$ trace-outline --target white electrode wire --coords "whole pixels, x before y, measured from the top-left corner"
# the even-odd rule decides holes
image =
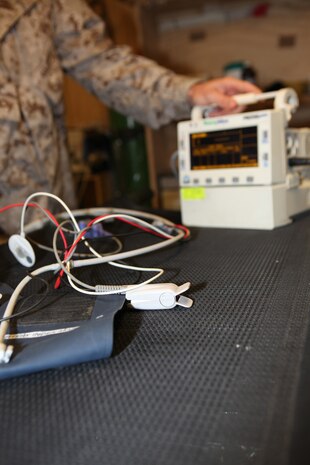
[[[25,229],[24,225],[25,221],[25,215],[28,204],[33,197],[42,196],[49,197],[55,200],[60,203],[67,213],[73,224],[77,232],[80,232],[80,228],[73,213],[64,201],[57,196],[53,194],[46,192],[37,192],[32,194],[26,199],[22,209],[21,216],[21,221],[20,232],[21,236],[25,237]],[[87,241],[83,238],[84,243],[93,254],[97,257],[102,257],[95,249],[93,249]]]
[[[69,208],[64,201],[55,195],[50,193],[44,192],[37,192],[35,193],[30,195],[25,201],[22,210],[21,215],[21,219],[20,232],[22,236],[25,236],[25,231],[24,227],[25,219],[25,215],[28,204],[33,197],[42,196],[49,197],[59,202],[66,211],[75,227],[77,232],[81,231],[80,230],[79,226],[74,216]]]
[[[137,284],[129,285],[127,285],[126,293],[129,290],[136,289],[147,284],[148,284],[158,278],[164,273],[164,269],[160,268],[153,268],[141,267],[132,265],[128,265],[123,263],[113,262],[108,262],[108,264],[117,267],[121,268],[135,271],[148,272],[157,272],[157,274],[141,283]]]
[[[105,208],[100,208],[96,207],[98,208],[93,208],[77,210],[71,212],[76,216],[80,216],[84,215],[85,216],[89,215],[91,216],[98,217],[106,215],[121,214],[128,215],[132,216],[136,218],[142,218],[152,220],[160,221],[165,224],[171,226],[176,226],[173,222],[167,219],[155,214],[147,212],[143,212],[138,210],[123,209],[111,207]]]
[[[74,217],[84,216],[90,216],[97,217],[105,215],[114,214],[126,214],[131,215],[135,217],[148,219],[149,220],[161,222],[163,224],[168,226],[175,227],[175,224],[171,221],[158,215],[151,213],[134,210],[126,209],[113,208],[113,207],[102,208],[96,207],[98,208],[92,208],[73,210],[71,212]],[[41,220],[36,220],[25,226],[24,230],[28,233],[33,232],[39,230],[44,226],[44,222]],[[68,214],[62,213],[57,214],[57,218],[63,220],[68,218]]]
[[[156,272],[156,275],[138,284],[132,285],[127,284],[122,286],[100,285],[93,286],[81,281],[73,275],[65,265],[70,259],[75,250],[76,247],[72,250],[69,257],[63,262],[59,256],[56,245],[58,233],[65,223],[69,222],[71,220],[64,220],[57,228],[53,237],[53,248],[56,260],[67,276],[68,281],[72,288],[81,293],[89,295],[107,295],[123,293],[133,289],[136,289],[150,283],[161,276],[164,272],[164,270],[160,268],[149,268],[117,263],[113,261],[109,261],[108,264],[117,267],[138,271],[151,272]],[[83,287],[78,287],[75,283],[76,283]],[[98,290],[99,287],[103,290]],[[86,231],[89,228],[85,228]]]
[[[26,285],[33,277],[49,271],[54,271],[59,268],[58,263],[47,265],[40,268],[31,272],[31,275],[27,275],[17,286],[12,294],[8,303],[5,311],[2,318],[6,318],[11,317],[14,311],[15,306],[19,296],[23,289]],[[3,343],[6,334],[11,320],[3,320],[0,325],[0,343]]]
[[[131,215],[123,214],[110,214],[98,218],[93,221],[92,224],[93,225],[100,223],[100,222],[105,221],[116,218],[120,218],[131,221],[131,225],[139,225],[152,230],[153,231],[163,236],[168,238],[173,237],[168,233],[162,230],[154,225],[147,222],[139,218],[135,217]]]
[[[149,268],[117,263],[110,261],[107,263],[113,266],[137,271],[152,272],[157,272],[156,275],[136,285],[130,285],[128,284],[120,286],[102,285],[93,286],[81,281],[72,274],[65,265],[64,263],[71,259],[68,256],[65,262],[60,259],[56,246],[57,235],[64,224],[70,220],[66,220],[59,225],[54,234],[53,241],[53,247],[56,260],[67,276],[68,281],[72,288],[81,293],[89,295],[107,295],[124,293],[130,290],[138,288],[151,282],[160,277],[164,272],[164,270],[160,268]],[[71,251],[70,256],[75,252],[75,248]],[[74,283],[76,283],[84,287],[79,287]],[[98,287],[103,289],[100,292]],[[86,231],[89,228],[85,228]]]
[[[73,285],[73,281],[83,287],[85,291],[84,293],[90,293],[90,295],[94,295],[99,294],[96,290],[96,287],[83,282],[74,276],[69,270],[66,265],[75,251],[76,247],[71,251],[69,256],[63,261],[58,254],[57,245],[57,237],[60,230],[64,224],[71,220],[64,220],[56,229],[53,238],[53,249],[57,262],[66,275],[71,286],[78,291],[82,292],[81,288]],[[124,268],[135,270],[151,272],[157,272],[156,276],[149,279],[137,285],[133,285],[139,287],[148,283],[158,278],[165,270],[158,268],[135,267],[130,265],[115,263],[115,257],[120,254],[115,254],[106,258],[107,263],[114,266]],[[149,227],[156,232],[162,234],[162,231],[158,228],[142,220],[125,215],[109,215],[105,217],[96,219],[93,224],[116,217],[129,219],[132,221],[134,220],[144,226]],[[81,234],[89,229],[86,227],[81,232]],[[128,285],[124,285],[123,288],[129,290]],[[172,237],[166,233],[164,233],[165,236]],[[109,294],[116,293],[115,292],[108,292]],[[105,295],[105,292],[99,295]],[[72,264],[72,260],[70,264],[70,268]],[[90,291],[86,291],[87,288]]]
[[[93,224],[110,219],[116,217],[120,217],[132,220],[166,237],[165,241],[154,244],[129,251],[122,252],[109,257],[109,256],[97,258],[81,260],[74,260],[70,262],[70,266],[73,268],[88,266],[104,263],[111,261],[117,261],[125,259],[155,251],[168,246],[178,241],[183,238],[185,234],[183,230],[178,230],[178,234],[174,236],[169,235],[153,225],[148,223],[143,220],[127,215],[117,215],[113,214],[100,218],[98,218]]]
[[[68,219],[62,222],[56,229],[53,236],[53,249],[54,255],[59,266],[58,270],[62,269],[66,275],[71,277],[74,281],[80,285],[85,287],[88,289],[94,290],[96,286],[92,286],[85,283],[81,281],[77,278],[71,274],[66,265],[74,254],[77,247],[77,243],[76,245],[71,251],[69,255],[67,256],[65,260],[62,260],[59,255],[59,252],[57,248],[57,239],[60,229],[62,229],[63,225],[71,221]],[[81,233],[85,232],[89,229],[87,227],[82,230],[81,229]]]
[[[161,269],[157,268],[149,268],[130,265],[124,263],[120,263],[111,261],[112,262],[108,262],[109,265],[114,266],[120,268],[136,271],[158,271]]]
[[[116,245],[116,249],[106,253],[102,254],[100,254],[100,256],[104,256],[109,255],[120,252],[122,250],[123,246],[120,240],[116,237],[110,236],[111,240],[113,240]],[[43,250],[54,253],[54,251],[53,247],[50,247],[46,245],[40,243],[30,237],[27,237],[28,240],[42,250]],[[83,258],[88,258],[93,257],[93,254],[87,253],[75,252],[72,256]],[[58,254],[62,253],[64,251],[62,250],[57,250]],[[76,231],[74,234],[76,235]]]
[[[122,294],[127,292],[141,287],[153,281],[158,278],[164,273],[163,269],[156,268],[152,268],[148,269],[144,268],[144,272],[145,271],[157,272],[157,274],[148,279],[141,283],[133,285],[126,285],[118,286],[102,285],[96,286],[97,290],[99,288],[105,289],[104,288],[111,290],[98,290],[92,291],[77,287],[73,282],[72,275],[68,275],[68,281],[73,288],[79,292],[84,294],[91,295],[103,295]]]
[[[140,255],[156,251],[164,247],[167,247],[182,239],[184,235],[183,231],[177,235],[172,237],[173,238],[168,239],[163,243],[159,243],[137,249],[116,254],[111,257],[105,257],[89,259],[81,260],[74,260],[70,262],[71,268],[79,268],[85,266],[90,266],[98,264],[105,263],[111,261],[116,261],[123,260],[127,258],[131,258]]]
[[[49,221],[53,221],[47,210],[42,206],[38,203],[36,202],[32,202],[33,205],[36,205],[34,206],[42,211],[42,212],[46,217]],[[23,228],[23,232],[22,235],[25,235],[24,230]]]
[[[133,223],[136,223],[153,230],[155,232],[167,238],[165,242],[142,248],[117,254],[102,256],[97,259],[87,259],[80,261],[74,261],[70,262],[70,267],[89,266],[123,259],[128,258],[128,254],[131,253],[131,257],[141,254],[138,252],[147,249],[152,251],[153,247],[157,246],[156,249],[164,247],[167,242],[178,240],[184,236],[184,232],[181,230],[178,235],[172,236],[153,225],[148,223],[143,220],[128,215],[114,214],[98,218],[98,219],[92,223],[95,224],[115,218],[123,218],[129,220]],[[58,254],[57,245],[57,236],[62,226],[70,220],[64,220],[56,229],[53,238],[53,248],[56,259],[60,266],[67,275],[68,271],[65,265],[71,258],[76,248],[75,246],[66,260],[62,261]],[[79,233],[82,234],[88,230],[88,226]],[[84,263],[90,260],[99,260],[98,262]],[[76,262],[78,263],[78,266],[74,266]],[[146,253],[145,251],[140,253]]]
[[[40,243],[29,237],[27,237],[28,240],[39,248],[46,251],[53,252],[53,248],[52,248]],[[45,208],[38,203],[36,202],[31,202],[44,213],[48,220],[53,222],[56,227],[56,225],[52,219],[49,215]],[[76,239],[76,237],[78,233],[79,232],[75,230],[75,231],[70,230],[70,233],[74,235]],[[21,228],[21,235],[25,236],[24,229]],[[89,257],[93,255],[87,254],[88,258]],[[68,232],[69,230],[65,231]]]

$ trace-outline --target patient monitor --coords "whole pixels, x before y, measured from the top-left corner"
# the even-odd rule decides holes
[[[293,89],[281,89],[280,91],[257,94],[242,94],[234,97],[239,104],[250,104],[261,100],[274,99],[274,108],[218,117],[209,117],[205,115],[206,108],[195,107],[192,112],[192,119],[178,124],[179,176],[182,218],[183,223],[192,226],[261,229],[271,229],[290,223],[293,216],[308,209],[310,205],[310,132],[309,128],[293,129],[287,127],[292,114],[298,108],[298,97]]]

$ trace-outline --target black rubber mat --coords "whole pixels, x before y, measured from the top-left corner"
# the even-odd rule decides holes
[[[117,317],[114,352],[110,359],[39,373],[5,381],[0,384],[1,428],[1,463],[8,465],[85,465],[160,465],[265,464],[282,465],[294,463],[294,432],[298,424],[300,384],[300,373],[309,320],[310,284],[310,216],[306,215],[290,225],[274,231],[255,231],[194,229],[192,241],[136,259],[136,263],[152,266],[163,265],[166,270],[162,280],[180,284],[191,280],[192,286],[187,295],[195,300],[191,310],[177,308],[167,311],[139,312],[126,309]],[[1,250],[1,280],[12,286],[17,284],[21,272],[3,246]],[[75,296],[83,307],[83,296]]]

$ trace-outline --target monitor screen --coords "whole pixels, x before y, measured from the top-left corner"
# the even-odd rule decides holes
[[[215,131],[194,133],[190,134],[191,170],[220,169],[227,168],[258,167],[258,161],[257,126],[239,128]]]

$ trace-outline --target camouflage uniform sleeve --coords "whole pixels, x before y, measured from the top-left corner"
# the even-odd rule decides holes
[[[105,24],[82,0],[54,0],[54,33],[56,49],[63,68],[69,74],[77,80],[92,93],[96,95],[107,105],[124,114],[130,115],[140,122],[156,128],[173,120],[189,117],[190,105],[187,97],[188,89],[197,79],[180,76],[148,59],[133,54],[127,46],[116,46],[107,35]]]

